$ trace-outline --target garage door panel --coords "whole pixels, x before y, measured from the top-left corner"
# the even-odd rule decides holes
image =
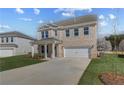
[[[3,50],[4,49],[0,50],[0,57],[6,57],[13,56],[13,50],[11,49],[7,49]]]
[[[66,48],[64,49],[65,57],[88,57],[88,48]]]

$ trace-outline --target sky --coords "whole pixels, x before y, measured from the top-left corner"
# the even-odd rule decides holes
[[[36,38],[36,33],[38,29],[39,26],[44,23],[53,23],[57,21],[64,20],[69,18],[91,14],[96,14],[98,18],[98,23],[99,23],[98,27],[99,35],[108,35],[113,34],[113,27],[112,25],[115,21],[116,19],[117,25],[117,33],[124,33],[124,20],[123,22],[124,14],[124,8],[117,9],[113,8],[0,8],[0,33],[4,32],[17,31],[21,32]]]

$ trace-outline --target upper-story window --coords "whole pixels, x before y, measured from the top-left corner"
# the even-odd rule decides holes
[[[48,31],[45,31],[45,38],[48,38]]]
[[[79,35],[79,31],[78,28],[75,28],[74,31],[74,36],[78,36]]]
[[[69,37],[70,36],[70,32],[69,29],[66,29],[65,33],[66,31],[66,37]]]
[[[11,38],[11,42],[13,42],[14,41],[12,36]]]
[[[48,31],[43,31],[42,34],[42,38],[48,38],[49,36]]]
[[[89,27],[84,27],[84,35],[89,35]]]
[[[1,40],[2,44],[4,41],[4,37],[2,37]]]
[[[42,38],[45,38],[44,34],[44,30],[42,33]]]
[[[55,30],[55,36],[57,36],[57,30]]]
[[[6,37],[6,41],[8,44],[9,41],[8,37]]]

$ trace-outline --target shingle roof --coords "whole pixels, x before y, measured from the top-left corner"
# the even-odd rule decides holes
[[[19,37],[27,39],[33,40],[35,39],[31,37],[20,32],[14,31],[10,32],[0,33],[0,37],[11,37],[11,36],[15,37]]]
[[[18,45],[14,44],[0,44],[0,47],[18,47]]]
[[[47,24],[41,25],[39,29],[41,29],[38,31],[46,30],[53,29],[65,26],[77,24],[84,23],[93,22],[93,24],[96,24],[97,22],[97,16],[95,15],[84,15],[86,16],[81,16],[77,17],[64,20],[52,23],[53,24]]]
[[[59,26],[65,26],[69,25],[78,24],[82,23],[89,22],[97,21],[97,16],[95,15],[84,15],[86,16],[81,16],[69,19],[61,21],[54,23],[57,24]]]
[[[44,44],[42,45],[47,44],[51,44],[55,42],[58,43],[62,43],[62,41],[55,38],[47,38],[45,39],[37,40],[33,42],[30,43],[35,44]]]

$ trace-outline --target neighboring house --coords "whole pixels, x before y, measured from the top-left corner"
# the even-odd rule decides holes
[[[31,52],[31,46],[30,42],[34,41],[34,39],[33,38],[23,34],[23,33],[18,32],[14,31],[12,32],[0,33],[0,57],[5,57],[17,55],[21,55],[26,54],[30,52]]]
[[[34,45],[38,45],[38,50],[41,55],[44,55],[45,58],[50,57],[54,58],[57,57],[82,57],[93,58],[97,57],[97,35],[96,37],[97,29],[97,16],[95,15],[85,15],[87,16],[82,16],[69,19],[61,21],[51,24],[41,25],[38,30],[37,35],[37,40],[31,44]],[[32,50],[33,51],[34,51],[33,47],[32,46]],[[32,52],[32,56],[35,54]]]
[[[97,41],[97,50],[100,51],[112,51],[112,47],[110,41],[105,40],[105,38],[99,38]]]
[[[124,51],[124,40],[122,40],[119,45],[119,49],[120,51]]]

